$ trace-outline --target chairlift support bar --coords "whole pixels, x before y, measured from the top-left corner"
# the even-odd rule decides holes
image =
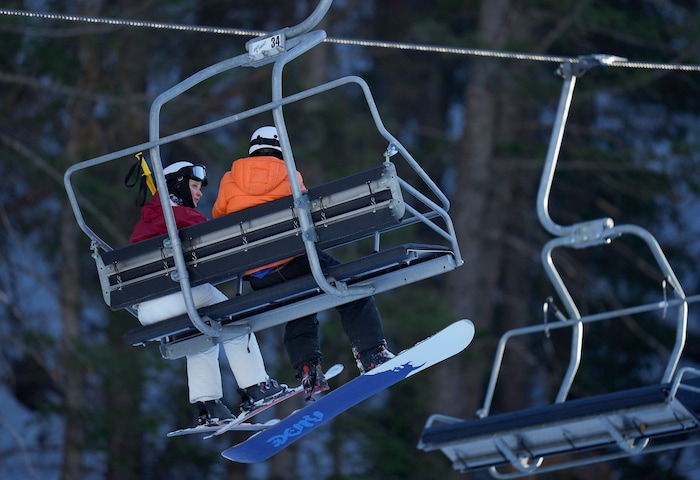
[[[612,218],[603,218],[567,226],[561,226],[552,220],[548,212],[549,198],[577,77],[582,75],[595,66],[608,65],[624,60],[619,57],[604,55],[582,56],[579,62],[564,62],[557,71],[563,78],[563,84],[537,197],[537,211],[540,222],[547,231],[557,237],[546,244],[542,252],[542,260],[545,270],[573,323],[572,330],[572,347],[569,365],[556,400],[560,402],[565,400],[580,364],[583,336],[583,324],[579,322],[581,315],[556,268],[551,257],[552,250],[559,247],[584,248],[607,244],[624,234],[634,235],[642,239],[650,249],[664,277],[672,284],[674,295],[678,298],[684,298],[685,294],[658,243],[650,233],[639,227],[626,225],[616,227]],[[670,380],[677,365],[685,343],[687,323],[687,304],[678,307],[678,316],[676,340],[673,351],[662,380],[666,382]]]

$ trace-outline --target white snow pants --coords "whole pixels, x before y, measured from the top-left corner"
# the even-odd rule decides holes
[[[219,364],[219,344],[204,351],[186,356],[190,403],[201,401],[221,399],[223,395],[221,374]],[[251,334],[222,342],[230,367],[240,388],[245,388],[266,381],[267,377],[263,359],[255,335]],[[185,313],[187,309],[181,292],[176,292],[159,298],[143,302],[138,305],[138,320],[144,325],[155,323]],[[192,288],[193,298],[196,308],[211,305],[226,300],[226,296],[211,284],[204,284]]]

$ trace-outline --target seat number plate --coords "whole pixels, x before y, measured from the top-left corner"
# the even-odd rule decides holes
[[[285,35],[279,33],[268,37],[263,38],[259,40],[251,42],[248,46],[248,52],[254,61],[267,57],[273,56],[284,52],[285,42]]]

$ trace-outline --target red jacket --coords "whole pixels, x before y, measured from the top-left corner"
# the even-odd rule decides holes
[[[217,198],[212,210],[212,217],[216,218],[257,205],[272,201],[292,194],[291,187],[287,174],[284,161],[272,156],[258,156],[239,159],[234,161],[230,170],[224,174],[221,180]],[[286,263],[295,257],[291,257],[245,272],[250,274],[256,271]],[[302,190],[306,189],[301,175],[298,171],[297,176]]]
[[[134,228],[130,238],[130,243],[136,243],[160,235],[167,233],[167,229],[160,198],[157,192],[152,199],[145,203],[141,211],[141,218]],[[207,218],[194,208],[179,206],[173,206],[173,210],[176,223],[178,229],[197,224],[207,221]]]

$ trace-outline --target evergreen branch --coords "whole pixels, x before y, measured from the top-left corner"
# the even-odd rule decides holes
[[[43,171],[60,185],[63,186],[63,175],[54,168],[46,161],[17,140],[4,133],[0,132],[0,142],[12,149],[31,162]],[[97,207],[83,196],[76,192],[76,196],[85,210],[91,214],[96,219],[97,223],[103,227],[121,243],[128,243],[127,239],[122,232],[114,228],[113,222],[106,218]]]
[[[97,102],[115,105],[120,105],[144,102],[150,99],[147,95],[131,95],[127,96],[121,95],[117,95],[95,94],[83,89],[75,88],[63,85],[53,82],[47,82],[26,76],[3,72],[0,71],[0,82],[15,84],[32,88],[39,90],[45,93],[51,93],[68,97]]]

